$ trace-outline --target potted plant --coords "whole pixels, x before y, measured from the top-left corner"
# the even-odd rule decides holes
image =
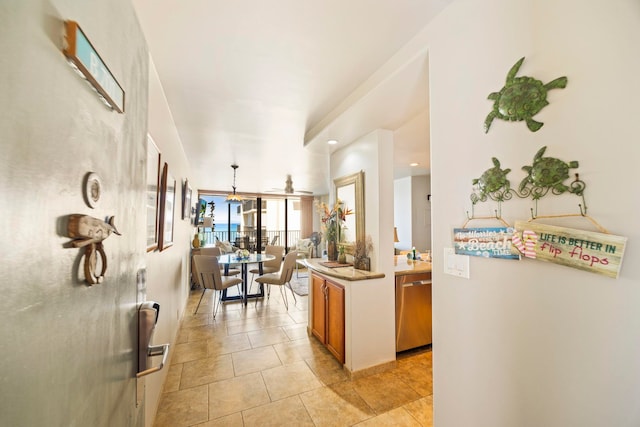
[[[346,256],[344,246],[340,245],[339,249],[338,262],[338,263],[342,264],[346,264]]]
[[[373,249],[372,237],[368,234],[365,238],[361,238],[356,240],[355,244],[354,253],[354,268],[361,270],[370,271],[370,259],[369,255]]]

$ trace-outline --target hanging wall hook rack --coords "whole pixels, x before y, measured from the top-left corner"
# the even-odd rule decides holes
[[[465,228],[470,221],[475,220],[497,220],[507,227],[511,227],[512,226],[501,217],[501,206],[499,203],[499,208],[494,210],[494,216],[487,216],[475,217],[473,209],[475,205],[474,203],[472,206],[472,213],[470,217],[469,212],[470,211],[466,211],[467,220],[463,224],[461,228]]]

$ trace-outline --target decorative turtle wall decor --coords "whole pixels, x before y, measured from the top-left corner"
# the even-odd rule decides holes
[[[547,97],[547,90],[566,87],[568,79],[563,76],[545,84],[538,80],[528,76],[515,77],[525,59],[523,56],[508,72],[505,86],[498,92],[494,92],[488,95],[488,99],[495,101],[492,110],[487,116],[484,123],[484,129],[486,134],[495,118],[510,121],[526,121],[527,127],[534,132],[542,128],[543,124],[531,118],[548,104]]]
[[[501,169],[500,161],[493,156],[492,160],[494,167],[487,170],[482,174],[480,178],[473,179],[472,184],[477,185],[480,191],[480,200],[486,200],[486,196],[501,190],[504,192],[508,192],[510,188],[510,183],[507,179],[507,175],[512,169]]]
[[[521,168],[529,174],[524,178],[519,187],[521,194],[530,184],[535,199],[537,194],[542,195],[547,193],[540,191],[551,189],[554,194],[561,194],[567,191],[573,193],[580,194],[584,187],[569,187],[563,183],[569,176],[569,168],[577,168],[579,165],[578,161],[572,161],[568,163],[556,158],[546,157],[542,157],[547,147],[544,146],[535,154],[532,166],[524,166]]]

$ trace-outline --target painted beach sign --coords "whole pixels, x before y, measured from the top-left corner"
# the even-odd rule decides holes
[[[511,227],[491,227],[487,228],[454,228],[454,246],[456,254],[491,258],[514,259],[520,259],[520,254],[512,246],[512,236],[514,235],[515,229]]]
[[[514,247],[525,257],[559,264],[611,277],[617,278],[621,267],[627,238],[615,235],[521,221],[515,223],[516,231],[512,240]]]

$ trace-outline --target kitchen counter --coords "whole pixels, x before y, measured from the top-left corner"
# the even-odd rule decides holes
[[[395,255],[394,258],[394,270],[395,276],[400,276],[404,275],[431,272],[432,270],[432,263],[430,262],[418,260],[410,260],[404,255]]]
[[[351,266],[347,267],[327,268],[319,263],[327,261],[319,258],[311,259],[305,259],[304,264],[310,269],[327,276],[350,281],[355,281],[373,279],[386,277],[384,273],[379,273],[355,269]]]

